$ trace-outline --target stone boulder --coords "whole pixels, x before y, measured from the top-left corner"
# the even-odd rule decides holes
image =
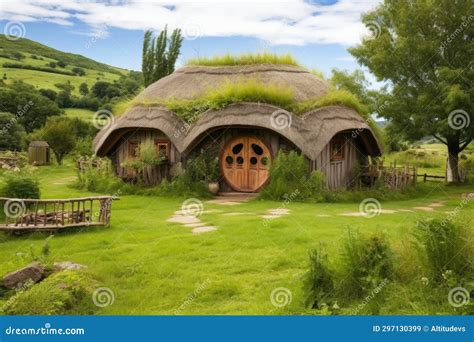
[[[55,262],[53,266],[55,271],[75,270],[79,270],[85,268],[87,268],[87,266],[79,264],[69,261],[65,261],[63,262]]]
[[[23,268],[12,272],[8,274],[3,277],[3,286],[10,289],[17,287],[23,284],[29,280],[33,281],[35,283],[39,282],[44,276],[45,272],[43,267],[39,262],[34,262]]]

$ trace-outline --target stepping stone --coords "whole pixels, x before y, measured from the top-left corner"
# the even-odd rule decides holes
[[[366,216],[369,214],[362,212],[347,212],[345,213],[341,213],[337,215],[342,216],[351,216],[355,217]]]
[[[404,212],[415,212],[413,210],[405,209],[400,209],[397,211]]]
[[[237,205],[242,203],[240,202],[230,201],[228,200],[218,199],[216,200],[211,200],[206,202],[209,203],[223,205]]]
[[[234,216],[243,215],[250,214],[252,213],[238,212],[230,212],[222,214],[225,216]]]
[[[277,209],[270,209],[267,211],[271,214],[278,215],[285,215],[289,214],[290,210],[289,209],[279,208]]]
[[[431,207],[414,207],[413,209],[425,211],[433,211],[435,210]]]
[[[330,215],[324,214],[319,214],[315,216],[322,217],[330,217]]]
[[[185,227],[195,228],[196,227],[205,226],[205,223],[201,222],[197,223],[184,224]]]
[[[213,226],[205,226],[203,227],[197,227],[191,230],[193,234],[198,234],[208,232],[217,230],[217,228]]]
[[[428,205],[430,207],[440,207],[444,206],[444,204],[440,202],[435,202]]]
[[[283,216],[281,215],[262,215],[261,217],[265,219],[273,219],[278,218]]]
[[[384,209],[381,209],[377,210],[371,210],[371,212],[377,212],[381,213],[388,214],[396,213],[398,211],[396,210]]]
[[[174,216],[167,220],[167,222],[172,222],[184,224],[196,223],[200,223],[201,221],[197,218],[193,216]]]

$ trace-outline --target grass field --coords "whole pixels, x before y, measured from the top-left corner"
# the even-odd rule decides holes
[[[8,68],[3,67],[3,63],[8,63],[17,62],[0,56],[0,74],[2,78],[6,74],[6,80],[4,80],[7,84],[15,80],[20,80],[33,85],[38,89],[51,89],[57,91],[59,90],[54,84],[63,83],[70,81],[75,88],[72,93],[79,96],[79,87],[81,83],[86,82],[90,89],[97,80],[112,82],[120,77],[119,75],[111,73],[98,71],[90,69],[84,69],[87,75],[83,76],[72,76],[24,69]],[[44,60],[37,60],[27,57],[17,63],[39,66],[46,66],[47,63],[54,60],[45,57]],[[71,71],[74,65],[68,65],[64,68],[55,68],[59,70]]]
[[[419,217],[442,217],[459,205],[461,194],[474,191],[472,186],[448,187],[441,183],[430,183],[426,196],[404,201],[381,202],[382,209],[397,211],[393,213],[383,213],[373,218],[339,215],[359,211],[359,203],[337,204],[317,204],[291,203],[286,207],[291,210],[290,214],[264,223],[262,216],[269,209],[281,207],[282,203],[256,200],[231,206],[204,202],[204,213],[199,217],[202,221],[218,227],[217,231],[193,235],[190,228],[166,221],[181,207],[183,199],[139,196],[123,196],[113,204],[111,227],[58,233],[50,241],[51,261],[74,261],[88,266],[85,272],[113,291],[115,298],[114,304],[99,310],[98,314],[174,314],[179,307],[182,314],[308,314],[312,311],[303,308],[302,277],[308,268],[308,250],[324,243],[330,255],[337,262],[342,240],[349,226],[365,233],[385,232],[395,250],[409,245],[409,235]],[[28,264],[30,250],[38,252],[47,236],[38,234],[17,237],[0,234],[0,275]],[[72,162],[68,160],[64,165],[44,167],[37,170],[43,198],[63,198],[85,196],[90,193],[68,187],[75,178]],[[276,308],[270,301],[270,293],[277,287],[286,287],[292,294],[291,304],[283,308]],[[403,307],[382,309],[381,314],[413,314],[420,310],[403,301],[403,293],[399,293]],[[413,209],[441,200],[447,202],[429,212]],[[459,213],[468,219],[473,216],[474,208],[471,202]],[[183,309],[182,305],[197,289],[202,289]],[[446,313],[455,311],[446,303]]]
[[[74,108],[68,108],[64,109],[67,116],[71,118],[79,118],[87,122],[92,123],[94,115],[94,112],[90,110],[86,109]]]

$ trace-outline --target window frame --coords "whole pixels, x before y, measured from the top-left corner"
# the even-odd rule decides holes
[[[135,158],[139,158],[140,155],[139,146],[140,145],[138,141],[128,141],[128,158],[135,159]]]
[[[157,150],[158,154],[160,151],[159,146],[161,145],[165,145],[166,147],[165,160],[169,160],[170,159],[171,149],[171,145],[170,140],[166,139],[155,139],[155,146]]]
[[[333,161],[343,161],[345,158],[345,146],[346,140],[342,137],[336,137],[338,138],[333,138],[330,143],[330,160]],[[340,146],[339,153],[335,154],[336,148],[335,144],[339,144]]]

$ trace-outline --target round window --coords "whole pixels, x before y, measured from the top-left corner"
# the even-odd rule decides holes
[[[252,157],[251,159],[250,157],[250,162],[252,165],[256,165],[257,163],[257,158],[256,157]]]
[[[269,164],[269,159],[268,157],[265,157],[261,158],[261,163],[266,166],[267,165]]]
[[[232,164],[234,160],[232,156],[227,156],[225,159],[225,160],[227,164]]]
[[[240,155],[236,160],[238,164],[243,164],[244,160]]]

